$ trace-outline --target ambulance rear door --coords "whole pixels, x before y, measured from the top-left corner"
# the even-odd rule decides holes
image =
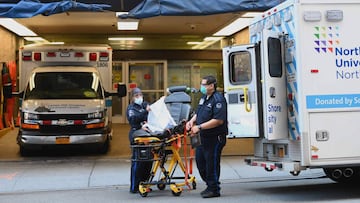
[[[263,95],[263,103],[264,109],[263,113],[264,121],[264,137],[269,140],[288,139],[287,95],[286,78],[284,58],[284,47],[285,37],[284,33],[268,30],[264,30],[262,37],[262,49],[263,53],[262,58],[262,67],[263,80],[262,87]]]
[[[259,85],[261,76],[260,65],[260,63],[256,61],[259,60],[260,51],[258,44],[249,44],[251,45],[246,45],[227,47],[223,49],[224,90],[228,105],[228,123],[229,131],[228,138],[257,137],[262,134],[262,114],[258,112],[262,112],[262,105],[258,103],[261,102],[261,85]]]

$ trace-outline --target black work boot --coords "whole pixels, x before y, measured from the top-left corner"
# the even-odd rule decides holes
[[[204,191],[200,193],[203,198],[209,198],[216,197],[220,197],[220,193],[218,192],[211,191],[207,190],[204,190]]]

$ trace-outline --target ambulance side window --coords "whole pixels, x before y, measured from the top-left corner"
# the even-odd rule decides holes
[[[230,71],[229,69],[231,83],[237,85],[250,83],[252,74],[251,63],[251,56],[249,52],[245,51],[240,51],[242,52],[237,52],[230,55]]]
[[[268,57],[269,69],[269,73],[271,77],[281,77],[282,75],[282,60],[281,47],[281,43],[279,39],[277,38],[268,38]]]

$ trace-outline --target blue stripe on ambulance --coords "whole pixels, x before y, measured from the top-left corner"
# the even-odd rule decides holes
[[[288,119],[289,133],[291,137],[292,140],[297,140],[299,137],[300,133],[299,129],[299,125],[297,121],[298,116],[299,108],[297,101],[297,94],[298,90],[297,83],[295,78],[294,78],[290,80],[287,80],[287,91],[288,93],[292,93],[294,97],[292,102],[293,104],[293,113],[295,117],[295,129],[291,128],[294,127],[291,123],[290,119]],[[286,22],[282,21],[280,26],[272,26],[272,30],[274,31],[281,32],[286,31],[286,33],[291,40],[295,38],[295,26],[294,19],[289,20],[291,21]],[[290,63],[285,64],[286,68],[287,74],[291,76],[296,77],[296,67],[297,69],[296,59],[294,55],[293,54],[292,62]],[[280,12],[281,18],[281,19],[285,19],[285,13],[293,13],[293,11],[294,7],[290,7],[286,9],[285,9]],[[294,43],[292,52],[295,53],[296,48]],[[290,101],[288,99],[287,104],[290,105]]]

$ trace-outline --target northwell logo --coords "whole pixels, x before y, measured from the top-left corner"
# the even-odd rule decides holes
[[[314,42],[315,44],[314,49],[315,49],[317,53],[332,53],[334,52],[334,48],[335,46],[340,44],[339,37],[339,27],[337,26],[331,26],[327,27],[323,26],[315,26],[314,29]]]

